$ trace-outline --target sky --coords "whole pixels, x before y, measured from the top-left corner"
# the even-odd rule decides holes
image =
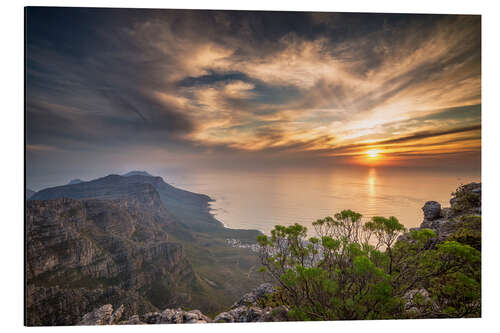
[[[26,12],[26,186],[35,189],[76,178],[85,178],[131,170],[183,170],[239,168],[259,169],[289,167],[398,167],[449,169],[481,169],[481,17],[472,15],[426,15],[293,12],[207,11],[123,9],[56,8],[30,7]]]

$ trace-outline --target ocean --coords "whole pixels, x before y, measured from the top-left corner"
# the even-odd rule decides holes
[[[459,185],[474,181],[480,182],[480,172],[411,169],[403,168],[379,168],[339,167],[330,169],[286,169],[261,171],[235,170],[209,170],[160,174],[166,182],[183,189],[208,195],[216,201],[211,203],[211,211],[226,227],[242,229],[257,229],[268,234],[276,224],[287,225],[298,223],[305,225],[312,235],[312,221],[329,216],[344,209],[351,209],[362,214],[365,221],[374,216],[395,216],[408,228],[419,226],[423,218],[422,207],[427,200],[439,201],[443,207],[449,206],[450,195]]]

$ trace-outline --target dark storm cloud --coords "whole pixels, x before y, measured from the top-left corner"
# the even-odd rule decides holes
[[[155,69],[158,63],[151,59],[141,60],[134,56],[134,44],[125,39],[122,31],[112,24],[115,20],[122,21],[122,11],[118,11],[112,15],[103,15],[100,10],[66,9],[47,9],[37,8],[28,10],[28,43],[27,58],[28,92],[27,114],[28,120],[28,143],[48,144],[70,148],[75,142],[100,144],[127,145],[136,137],[150,144],[157,140],[166,140],[179,133],[187,133],[193,130],[194,125],[187,116],[179,112],[174,107],[159,103],[149,92],[155,85]],[[65,111],[64,107],[79,110],[71,114]]]

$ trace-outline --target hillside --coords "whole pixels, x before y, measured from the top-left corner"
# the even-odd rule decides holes
[[[382,251],[365,243],[365,250],[345,238],[351,237],[361,215],[347,210],[335,215],[335,220],[328,218],[316,222],[319,231],[324,221],[333,223],[326,227],[342,230],[345,220],[350,236],[334,238],[324,235],[322,241],[313,238],[304,242],[305,232],[300,225],[285,227],[276,226],[271,241],[264,236],[259,239],[262,264],[273,273],[275,287],[269,283],[264,284],[244,295],[230,307],[215,316],[208,316],[197,310],[185,310],[178,308],[167,308],[163,310],[129,316],[124,315],[125,306],[114,307],[110,304],[101,305],[82,317],[78,325],[151,324],[205,323],[217,322],[253,322],[314,320],[441,318],[477,318],[481,316],[481,183],[471,183],[460,187],[453,194],[449,207],[443,209],[437,201],[428,201],[423,205],[424,219],[419,228],[406,229],[397,223],[397,218],[372,218],[372,223],[383,222],[382,229],[368,223],[367,228],[384,235],[386,246]],[[332,268],[338,258],[339,267]],[[328,280],[328,274],[333,274],[333,280]],[[269,258],[269,245],[273,254]],[[278,246],[272,246],[277,239]],[[342,241],[346,246],[343,250]]]
[[[229,247],[225,241],[226,237],[237,238],[243,241],[254,240],[260,232],[227,229],[208,213],[209,197],[178,189],[166,183],[159,177],[138,175],[126,176],[111,175],[91,181],[45,189],[38,192],[27,202],[27,303],[28,307],[27,320],[28,325],[72,325],[84,313],[91,311],[96,304],[108,303],[118,306],[123,303],[128,304],[126,312],[133,311],[140,313],[170,306],[196,307],[208,313],[216,313],[227,307],[240,295],[258,284],[256,273],[257,257],[251,250]]]

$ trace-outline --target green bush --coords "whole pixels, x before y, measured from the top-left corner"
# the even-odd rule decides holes
[[[481,207],[481,198],[479,194],[474,193],[469,189],[468,185],[462,185],[454,192],[452,194],[454,197],[452,204],[452,209],[457,213],[466,212],[475,207]]]
[[[361,214],[347,210],[313,223],[317,237],[307,238],[307,228],[298,224],[286,227],[277,225],[270,236],[259,236],[260,254],[264,274],[268,274],[278,285],[277,292],[268,299],[267,305],[285,305],[290,309],[289,315],[292,319],[301,320],[387,319],[391,318],[479,316],[480,310],[480,252],[471,246],[454,241],[447,241],[435,246],[435,234],[432,230],[426,229],[411,232],[408,241],[396,241],[406,230],[395,217],[374,217],[367,223],[361,223]],[[428,299],[421,296],[408,300],[407,296],[410,291],[424,288],[429,294]]]

